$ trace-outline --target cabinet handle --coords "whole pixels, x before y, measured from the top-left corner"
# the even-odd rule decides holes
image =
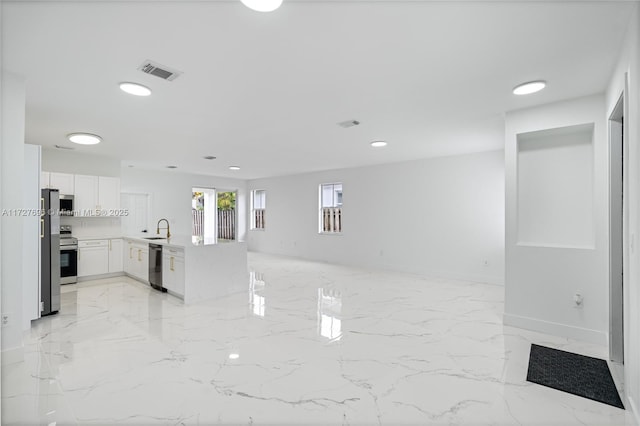
[[[132,255],[132,247],[130,247],[130,253],[129,256],[131,260],[133,256]]]
[[[141,261],[141,249],[138,249],[138,261]]]
[[[44,216],[45,215],[44,208],[44,199],[45,198],[41,197],[41,216]]]
[[[42,238],[44,238],[44,230],[45,226],[44,219],[40,219],[40,223],[41,227],[40,236]]]
[[[170,270],[173,271],[174,271],[174,257],[172,257],[174,256],[170,257]]]
[[[112,247],[111,240],[109,240],[109,251],[112,251]]]

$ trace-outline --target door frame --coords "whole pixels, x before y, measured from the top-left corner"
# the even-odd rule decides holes
[[[626,311],[625,281],[628,281],[629,252],[628,247],[628,218],[629,214],[628,195],[628,144],[627,115],[627,75],[625,74],[625,86],[608,118],[609,166],[609,330],[609,359],[614,362],[623,365],[625,348],[624,341],[624,327]]]

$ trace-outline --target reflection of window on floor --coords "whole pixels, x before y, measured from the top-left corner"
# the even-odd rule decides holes
[[[324,184],[320,185],[320,218],[319,229],[320,233],[342,233],[342,207],[343,189],[341,183],[334,183],[332,184]]]
[[[318,288],[318,334],[331,340],[340,340],[342,336],[341,323],[341,318],[340,320],[342,303],[341,293],[337,290]]]
[[[250,271],[250,281],[249,304],[254,315],[264,317],[265,315],[265,310],[266,300],[264,294],[266,284],[264,280],[263,274],[255,271]]]

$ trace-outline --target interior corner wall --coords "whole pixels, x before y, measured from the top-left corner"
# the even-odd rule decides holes
[[[2,69],[2,125],[0,194],[3,212],[23,208],[23,187],[21,183],[23,178],[24,158],[25,108],[25,83],[22,77]],[[2,269],[1,304],[2,314],[9,314],[9,324],[3,327],[1,346],[3,354],[2,363],[12,362],[12,354],[21,354],[22,342],[22,244],[23,240],[22,217],[8,213],[1,216],[2,232],[0,236]]]
[[[474,154],[428,159],[381,165],[261,179],[249,181],[249,190],[266,189],[265,230],[249,230],[249,250],[374,269],[383,269],[500,284],[504,281],[504,162],[503,150]],[[337,182],[343,183],[343,231],[341,235],[319,234],[319,184]]]
[[[640,139],[640,6],[636,5],[635,10],[631,17],[618,62],[614,70],[606,95],[606,105],[605,118],[610,116],[627,82],[628,86],[625,95],[624,131],[626,143],[625,156],[626,172],[624,196],[629,211],[624,220],[627,227],[624,238],[625,250],[629,258],[624,270],[624,366],[625,406],[633,412],[636,422],[640,424],[640,313],[638,309],[640,305],[640,252],[638,248],[638,236],[640,220],[640,150],[639,145]]]
[[[603,95],[597,95],[506,113],[505,125],[506,233],[505,303],[504,324],[602,344],[607,342],[609,289],[608,284],[608,148]],[[530,243],[519,239],[518,231],[527,213],[519,211],[521,180],[526,179],[524,164],[519,164],[522,154],[519,145],[525,135],[552,129],[553,143],[559,140],[556,134],[563,134],[568,126],[579,126],[572,129],[594,126],[588,146],[592,151],[590,156],[580,153],[579,157],[563,157],[562,148],[549,147],[558,152],[547,152],[543,160],[565,159],[566,169],[555,168],[559,180],[569,180],[575,191],[567,191],[565,197],[571,199],[588,197],[587,210],[573,209],[573,217],[576,222],[591,224],[590,235],[563,237],[558,241]],[[549,209],[556,209],[556,220],[572,220],[559,210],[560,205],[548,205]],[[576,179],[575,167],[570,162],[584,161],[579,172],[580,179]],[[574,296],[578,292],[584,297],[581,307],[575,307]],[[551,171],[552,165],[545,171],[546,164],[542,161],[538,170],[539,176]]]
[[[121,171],[121,193],[137,193],[150,195],[150,207],[149,216],[151,217],[153,229],[148,230],[155,232],[156,221],[165,217],[170,223],[172,235],[192,235],[192,220],[190,207],[192,200],[192,191],[193,187],[210,188],[221,190],[237,190],[237,241],[245,241],[247,226],[246,220],[247,216],[246,211],[248,204],[246,181],[238,179],[183,173],[175,171],[156,171],[124,167]]]

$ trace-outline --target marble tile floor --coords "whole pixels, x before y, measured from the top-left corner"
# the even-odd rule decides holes
[[[85,282],[63,287],[61,313],[38,320],[24,338],[25,361],[2,367],[2,424],[82,425],[151,424],[168,425],[524,425],[633,425],[631,415],[626,411],[524,381],[531,342],[605,358],[607,348],[503,326],[503,286],[365,270],[253,253],[250,257],[251,278],[245,292],[214,301],[185,306],[179,300],[124,277]]]

